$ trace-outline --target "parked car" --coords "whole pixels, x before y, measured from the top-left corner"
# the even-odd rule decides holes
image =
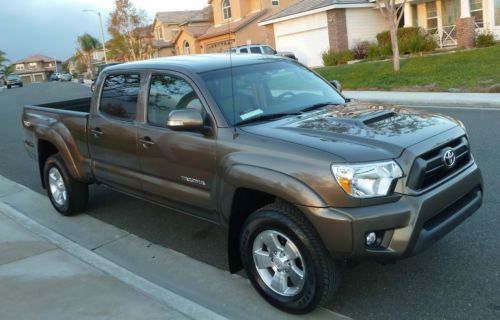
[[[21,78],[17,75],[8,75],[6,79],[6,83],[7,89],[11,89],[12,85],[13,86],[23,87],[23,83]]]
[[[112,66],[120,64],[120,63],[116,62],[118,63],[114,63],[102,64],[98,66],[98,70],[95,78],[93,79],[92,80],[91,89],[92,93],[95,89],[95,82],[100,73],[106,68]]]
[[[259,45],[255,44],[257,45],[245,45],[237,47],[230,49],[233,53],[254,54],[255,54],[278,55],[290,58],[296,60],[298,60],[294,53],[292,52],[278,52],[274,49],[271,47],[267,45]]]
[[[71,74],[67,73],[64,73],[60,75],[59,80],[60,81],[62,82],[67,81],[71,81],[72,79],[72,78]]]
[[[50,75],[48,81],[51,82],[55,81],[59,81],[59,77],[58,74],[54,73]]]
[[[351,101],[342,96],[333,85],[299,63],[287,58],[272,56],[232,55],[232,68],[228,68],[229,55],[202,55],[169,58],[116,65],[103,70],[97,80],[94,97],[90,98],[24,107],[22,118],[28,154],[36,161],[43,185],[52,204],[64,216],[86,211],[89,196],[88,185],[95,183],[225,226],[228,230],[228,254],[230,271],[235,272],[244,267],[251,283],[266,300],[279,308],[292,313],[305,313],[329,301],[338,285],[341,263],[349,261],[369,260],[391,262],[417,254],[430,246],[474,213],[482,205],[483,185],[481,173],[472,155],[466,130],[461,122],[446,116],[410,109]]]

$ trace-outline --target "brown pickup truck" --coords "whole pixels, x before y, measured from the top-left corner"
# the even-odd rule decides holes
[[[53,205],[61,214],[70,215],[84,211],[88,200],[88,184],[96,183],[227,227],[230,272],[235,272],[244,267],[252,284],[267,301],[288,312],[305,314],[332,297],[339,280],[339,268],[343,262],[365,260],[392,261],[413,255],[428,247],[474,213],[482,204],[483,185],[481,174],[471,154],[468,137],[461,122],[448,117],[394,107],[357,103],[344,98],[334,85],[293,60],[274,56],[246,55],[204,55],[162,59],[117,65],[104,69],[97,80],[93,98],[24,107],[22,122],[26,133],[25,144],[29,153],[38,163],[42,182]]]

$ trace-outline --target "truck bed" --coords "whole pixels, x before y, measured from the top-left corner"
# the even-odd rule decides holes
[[[32,107],[38,107],[45,108],[62,110],[73,111],[88,113],[90,112],[91,101],[91,97],[87,97],[89,98],[85,98],[70,100],[68,100],[45,104],[35,105]]]

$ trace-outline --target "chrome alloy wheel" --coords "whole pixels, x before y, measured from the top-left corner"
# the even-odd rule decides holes
[[[306,273],[304,261],[300,252],[295,244],[286,236],[282,233],[274,230],[267,230],[262,232],[254,239],[253,246],[253,260],[258,273],[263,282],[272,290],[280,295],[288,297],[294,296],[299,293],[304,286]]]
[[[49,171],[49,186],[52,197],[56,203],[60,206],[64,206],[67,201],[67,192],[64,180],[58,168],[52,167]]]

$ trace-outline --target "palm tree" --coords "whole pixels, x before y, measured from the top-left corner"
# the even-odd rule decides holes
[[[5,56],[6,53],[0,50],[0,66],[3,66],[4,62],[9,61]]]
[[[100,46],[100,42],[95,38],[89,34],[85,33],[77,38],[77,41],[79,45],[78,53],[83,57],[85,57],[86,63],[87,65],[90,69],[91,76],[93,79],[94,75],[94,70],[92,67],[92,55],[95,50]]]

